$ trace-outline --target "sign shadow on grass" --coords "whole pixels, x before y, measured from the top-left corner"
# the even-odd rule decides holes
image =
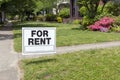
[[[50,62],[56,61],[56,59],[45,59],[43,60],[36,60],[26,63],[26,65],[35,64],[45,63]]]

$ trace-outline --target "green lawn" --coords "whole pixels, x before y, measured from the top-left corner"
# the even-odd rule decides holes
[[[21,51],[22,42],[21,44],[22,39],[21,41],[22,37],[21,39],[22,35],[21,28],[24,27],[45,27],[43,26],[48,27],[56,27],[57,29],[57,46],[65,46],[76,45],[80,44],[93,43],[100,42],[113,41],[120,40],[120,36],[119,36],[120,34],[118,33],[111,32],[111,33],[94,32],[90,31],[83,31],[79,29],[80,25],[70,24],[55,23],[41,22],[27,22],[23,23],[18,24],[20,25],[15,25],[14,28],[14,37],[15,37],[14,41],[15,45],[14,43],[15,50],[18,52],[22,52]]]
[[[24,71],[24,79],[22,80],[120,80],[120,47],[116,47],[116,48],[103,49],[95,50],[91,50],[76,52],[68,54],[57,55],[53,56],[39,58],[35,59],[23,60],[20,65]]]

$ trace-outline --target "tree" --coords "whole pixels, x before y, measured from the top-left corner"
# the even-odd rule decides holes
[[[6,3],[10,0],[0,0],[0,13],[1,15],[0,22],[4,23],[5,21],[5,17],[6,19],[5,14],[5,9]]]
[[[35,4],[36,8],[35,6],[33,13],[36,15],[38,15],[36,14],[44,8],[43,2],[39,1],[36,1]]]
[[[43,10],[46,11],[46,15],[47,14],[51,13],[53,8],[56,7],[57,3],[57,0],[41,0],[41,1],[44,5]]]
[[[78,0],[78,4],[81,6],[83,6],[87,9],[88,13],[87,15],[91,18],[94,18],[97,14],[100,1],[104,2],[103,3],[102,7],[101,12],[103,12],[104,7],[109,0]]]
[[[35,9],[36,5],[35,4],[35,0],[12,0],[11,4],[12,2],[12,5],[14,5],[16,9],[15,10],[20,16],[21,21],[24,21],[24,17],[26,16],[26,13],[30,13],[31,12]]]
[[[11,2],[9,2],[13,5],[8,7],[12,7],[11,8],[15,7],[16,8],[12,11],[15,13],[19,14],[22,22],[23,20],[24,22],[24,17],[27,16],[29,17],[30,14],[38,15],[36,14],[42,10],[44,10],[49,13],[51,9],[52,9],[54,5],[54,1],[57,1],[55,0],[11,0]]]
[[[37,13],[38,13],[42,10],[46,11],[47,13],[51,13],[54,6],[55,8],[56,4],[54,3],[58,1],[56,0],[0,0],[0,13],[3,15],[2,20],[4,23],[5,19],[5,14],[9,14],[16,15],[16,14],[20,16],[21,21],[24,21],[25,20],[25,16],[29,17],[31,13],[32,14],[37,15]]]

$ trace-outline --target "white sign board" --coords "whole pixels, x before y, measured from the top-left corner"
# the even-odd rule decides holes
[[[56,28],[51,28],[53,27],[49,28],[43,27],[44,28],[38,27],[37,27],[29,28],[31,27],[27,28],[29,27],[25,28],[26,27],[22,28],[22,49],[23,55],[38,54],[54,53],[56,52]]]

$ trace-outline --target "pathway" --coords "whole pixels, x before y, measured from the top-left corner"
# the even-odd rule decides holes
[[[19,79],[18,73],[18,69],[17,65],[18,59],[17,55],[14,53],[13,48],[13,34],[11,30],[11,28],[9,28],[11,25],[11,23],[6,24],[9,25],[2,30],[0,30],[0,80],[19,80],[18,77]]]
[[[82,50],[96,49],[107,48],[120,46],[120,41],[114,41],[112,42],[107,42],[99,43],[89,44],[85,44],[72,46],[58,47],[57,48],[56,53],[58,54],[69,53]],[[49,54],[44,55],[40,54],[42,55],[34,55],[30,56],[32,55],[28,56],[22,56],[22,58],[35,58],[45,56]],[[52,55],[54,55],[53,53]]]

